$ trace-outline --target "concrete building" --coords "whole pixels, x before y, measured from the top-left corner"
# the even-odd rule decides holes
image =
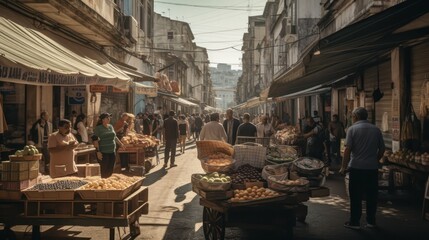
[[[238,80],[242,73],[242,70],[232,70],[231,65],[219,63],[216,68],[212,67],[210,68],[212,83],[213,81],[213,90],[216,97],[216,107],[225,110],[235,105],[236,105],[236,88]]]

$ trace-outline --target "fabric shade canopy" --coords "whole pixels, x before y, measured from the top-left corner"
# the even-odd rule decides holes
[[[177,97],[179,98],[171,98],[171,100],[179,104],[190,107],[199,107],[199,105],[189,101],[185,99],[181,98]]]
[[[66,86],[94,84],[95,85],[110,85],[122,89],[128,89],[131,78],[107,59],[102,52],[96,50],[80,44],[54,33],[44,29],[36,29],[33,25],[33,20],[24,18],[19,18],[3,9],[1,9],[0,26],[0,80],[27,84],[42,85],[62,85]]]

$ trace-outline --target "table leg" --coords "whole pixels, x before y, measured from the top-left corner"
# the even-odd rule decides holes
[[[38,225],[33,225],[32,228],[32,240],[41,240],[40,226]]]
[[[109,238],[110,240],[114,240],[115,238],[115,229],[113,228],[109,228]]]

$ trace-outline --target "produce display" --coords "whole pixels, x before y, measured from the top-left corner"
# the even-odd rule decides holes
[[[267,160],[272,161],[278,163],[289,162],[293,161],[297,158],[297,154],[296,150],[289,146],[281,145],[277,145],[275,146],[271,146],[268,148],[267,155]]]
[[[210,159],[206,160],[206,162],[205,163],[209,165],[216,166],[225,166],[230,165],[232,161],[231,159],[226,159],[227,158],[223,159]]]
[[[240,166],[231,176],[232,182],[234,184],[243,184],[246,182],[255,182],[264,181],[261,174],[261,170],[252,166],[248,164]]]
[[[275,197],[279,196],[279,193],[275,191],[262,187],[253,186],[248,188],[244,190],[234,190],[234,194],[233,198],[230,199],[231,202],[250,201],[258,200],[262,199]]]
[[[324,162],[318,159],[309,157],[301,157],[294,161],[293,163],[298,173],[312,175],[319,175],[322,171],[324,167]]]
[[[37,148],[33,145],[27,145],[22,149],[24,150],[17,150],[15,153],[16,156],[21,156],[32,155],[39,154],[39,152]]]
[[[205,172],[208,173],[218,172],[222,172],[224,173],[229,171],[232,167],[234,162],[231,156],[228,155],[223,153],[217,153],[209,155],[208,155],[206,159],[201,160],[201,165]]]
[[[81,188],[81,190],[122,190],[127,188],[131,186],[139,180],[141,180],[141,177],[133,176],[135,177],[130,177],[120,174],[113,174],[111,177],[107,178],[98,179],[94,181],[89,182],[89,183]]]
[[[40,183],[33,186],[33,187],[27,190],[31,191],[46,191],[65,190],[71,190],[76,189],[88,183],[86,181],[78,180],[57,180],[59,181],[54,181],[46,183]]]
[[[387,158],[389,162],[392,162],[404,165],[407,165],[407,163],[414,163],[424,165],[429,165],[429,153],[425,152],[426,153],[414,152],[407,150],[400,150],[394,153],[390,151],[386,151],[385,154],[385,158]]]
[[[268,179],[268,184],[269,188],[279,191],[284,192],[303,192],[308,191],[309,184],[308,180],[303,178],[291,179],[284,177],[269,176]]]
[[[210,183],[224,183],[231,182],[231,177],[224,174],[219,174],[218,172],[214,172],[201,176],[203,177],[199,180],[202,181]]]
[[[287,126],[283,129],[276,132],[275,137],[276,139],[284,144],[291,145],[298,145],[299,141],[303,139],[302,138],[300,135],[300,132],[298,128],[294,126]]]
[[[145,147],[154,147],[158,145],[159,145],[159,139],[153,136],[139,134],[134,132],[131,132],[129,133],[120,140],[125,144],[142,145]]]
[[[271,176],[267,178],[278,183],[285,185],[304,185],[308,183],[308,180],[302,179],[304,178],[299,178],[295,180],[285,179],[281,180],[277,180],[275,177]]]

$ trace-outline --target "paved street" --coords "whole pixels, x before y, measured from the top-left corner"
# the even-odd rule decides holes
[[[420,215],[421,206],[420,200],[413,198],[408,194],[399,192],[394,196],[382,192],[380,196],[380,205],[378,215],[378,223],[380,228],[376,230],[364,229],[360,231],[346,229],[342,226],[348,215],[348,201],[346,197],[343,180],[341,176],[330,175],[326,185],[331,188],[331,196],[323,198],[313,198],[307,203],[309,212],[306,220],[306,224],[298,223],[295,229],[295,239],[427,239],[429,232],[429,222],[421,220]],[[178,167],[163,169],[162,164],[155,167],[147,176],[144,185],[149,186],[150,208],[149,215],[145,215],[140,218],[141,234],[135,239],[148,240],[172,239],[195,240],[204,239],[202,228],[202,208],[199,204],[199,198],[191,189],[190,177],[192,173],[202,172],[200,164],[196,157],[195,143],[188,143],[186,153],[177,157]],[[62,227],[42,226],[42,233],[43,239],[108,239],[109,230],[99,227],[82,227],[66,226]],[[258,232],[233,228],[226,228],[226,239],[285,239],[275,232]],[[25,230],[31,230],[22,226],[13,228],[18,232],[20,239],[30,239],[30,233],[23,234]],[[120,228],[120,234],[124,235],[124,229]],[[115,238],[119,239],[118,232]],[[161,164],[163,160],[161,154]]]

